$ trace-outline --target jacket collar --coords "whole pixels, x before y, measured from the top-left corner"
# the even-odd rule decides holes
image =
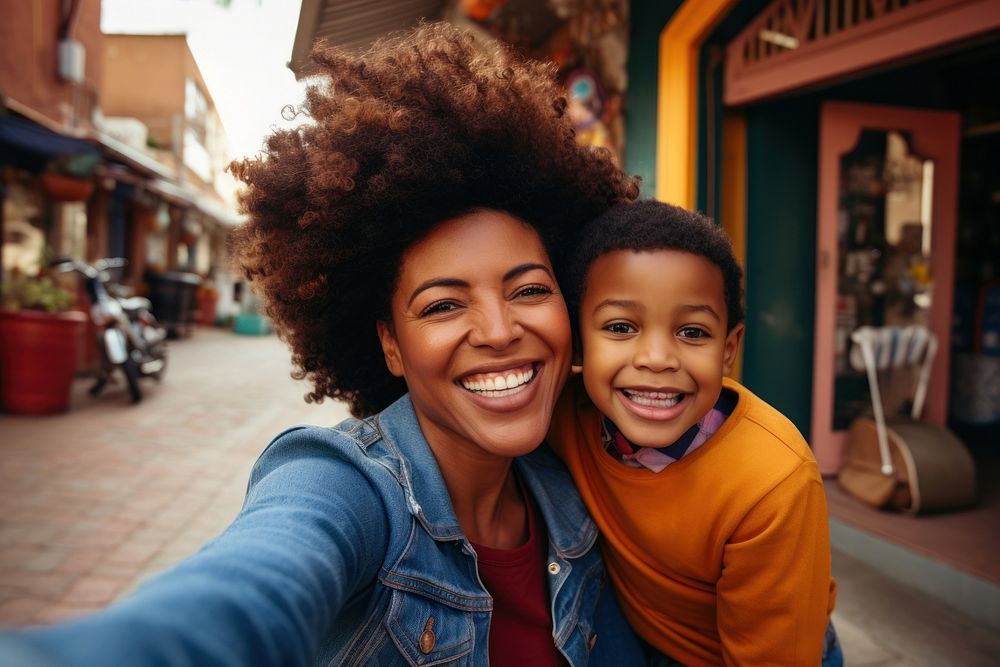
[[[369,454],[394,471],[406,495],[410,510],[430,536],[438,540],[464,539],[436,460],[421,430],[409,395],[405,394],[374,418],[375,424],[387,447],[380,453],[368,448]],[[558,552],[566,558],[575,558],[587,552],[597,539],[597,528],[589,516],[567,470],[545,445],[530,454],[515,460],[516,469],[542,512],[551,541]]]

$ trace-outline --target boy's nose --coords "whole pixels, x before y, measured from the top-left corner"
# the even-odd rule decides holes
[[[660,336],[642,336],[638,342],[636,352],[633,359],[633,364],[638,368],[644,368],[656,372],[662,372],[672,370],[678,370],[680,366],[679,358],[676,352],[676,347],[668,337]]]

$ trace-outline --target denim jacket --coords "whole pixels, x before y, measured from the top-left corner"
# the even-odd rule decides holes
[[[93,617],[0,639],[0,658],[39,653],[22,664],[237,665],[487,665],[492,600],[478,577],[475,552],[459,526],[436,461],[421,432],[408,395],[377,415],[362,420],[350,419],[333,428],[296,427],[282,433],[265,449],[252,472],[244,507],[226,531],[187,561],[143,587],[135,595]],[[596,546],[597,531],[561,462],[544,447],[515,461],[516,470],[544,516],[549,536],[547,568],[555,643],[572,666],[641,663],[638,644],[618,610]]]

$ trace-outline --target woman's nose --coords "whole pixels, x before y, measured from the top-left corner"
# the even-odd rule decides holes
[[[523,335],[523,328],[508,305],[504,303],[485,304],[479,308],[468,336],[469,343],[476,346],[487,346],[496,349],[503,349]]]
[[[637,341],[633,364],[638,368],[644,368],[656,372],[661,372],[671,370],[677,370],[681,367],[675,344],[669,336],[657,335],[642,335]]]

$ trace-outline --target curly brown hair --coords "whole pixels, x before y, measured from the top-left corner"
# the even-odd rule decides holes
[[[608,152],[577,145],[551,65],[523,60],[504,46],[476,43],[470,34],[449,24],[423,24],[410,31],[383,38],[361,55],[323,45],[315,47],[312,58],[321,79],[309,87],[303,109],[312,122],[293,130],[278,130],[267,139],[262,156],[234,162],[229,169],[246,184],[240,203],[249,220],[233,234],[234,257],[266,301],[266,312],[292,350],[295,379],[308,379],[314,387],[305,397],[308,403],[329,397],[346,401],[355,416],[378,412],[405,392],[405,384],[387,371],[374,323],[389,320],[389,305],[404,251],[442,222],[477,208],[503,210],[535,227],[546,246],[559,276],[580,227],[616,203],[634,199],[639,194],[636,180],[625,175]]]

